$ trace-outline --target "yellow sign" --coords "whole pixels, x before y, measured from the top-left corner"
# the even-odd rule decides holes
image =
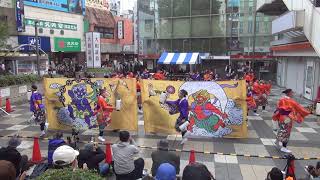
[[[175,128],[175,123],[180,114],[175,106],[172,106],[172,101],[176,101],[179,105],[178,96],[178,92],[183,89],[187,91],[188,93],[187,99],[189,104],[189,112],[188,119],[190,123],[187,129],[190,131],[190,136],[222,137],[237,138],[247,138],[247,124],[245,120],[247,117],[246,92],[246,86],[245,81],[232,81],[210,82],[206,81],[200,82],[166,81],[143,80],[141,84],[143,108],[144,110],[144,122],[145,132],[150,133],[165,133],[169,134],[176,133]]]
[[[120,111],[113,111],[111,117],[111,122],[110,129],[123,129],[131,131],[137,131],[138,126],[137,123],[137,112],[136,89],[136,79],[108,79],[104,78],[98,79],[81,79],[51,78],[47,78],[44,80],[45,94],[45,101],[49,125],[49,129],[56,129],[60,130],[73,128],[80,129],[88,129],[97,127],[97,122],[95,114],[94,115],[95,104],[97,100],[98,90],[101,88],[106,88],[110,96],[105,100],[115,108],[116,99],[121,99],[122,105]]]

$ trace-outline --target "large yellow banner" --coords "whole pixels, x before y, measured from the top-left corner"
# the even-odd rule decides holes
[[[120,111],[113,111],[111,117],[111,122],[110,129],[120,129],[132,131],[137,131],[138,126],[137,119],[136,83],[136,79],[108,79],[104,78],[84,79],[50,78],[46,78],[44,81],[45,95],[45,102],[49,127],[49,129],[57,129],[61,130],[74,128],[79,129],[88,129],[97,127],[97,123],[96,116],[94,116],[94,110],[97,99],[98,92],[100,88],[106,88],[109,95],[109,97],[105,100],[115,108],[116,99],[120,99],[122,104]]]
[[[174,126],[179,114],[177,107],[171,105],[168,101],[174,101],[178,100],[178,92],[183,89],[187,91],[188,95],[187,98],[189,105],[189,113],[188,118],[190,122],[188,130],[192,136],[222,137],[235,138],[247,138],[247,116],[246,93],[246,86],[245,81],[231,81],[209,82],[210,81],[196,82],[168,81],[142,80],[141,86],[144,115],[144,122],[145,132],[150,133],[164,133],[171,134],[176,133]]]

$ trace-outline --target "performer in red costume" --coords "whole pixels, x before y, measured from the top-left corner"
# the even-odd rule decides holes
[[[276,142],[275,143],[276,145],[281,147],[280,151],[287,153],[291,153],[291,152],[287,147],[289,140],[294,120],[295,121],[299,123],[302,123],[305,117],[310,114],[310,112],[304,108],[293,99],[293,93],[292,89],[288,89],[282,92],[286,95],[280,99],[277,105],[277,108],[273,116],[273,120],[278,122],[279,128],[277,132]]]
[[[110,96],[106,90],[107,89],[100,89],[100,95],[98,96],[97,105],[95,110],[95,114],[97,114],[97,119],[99,127],[99,136],[98,138],[99,140],[104,142],[105,140],[103,137],[104,130],[106,126],[108,126],[111,122],[110,116],[114,108],[109,104],[107,103],[106,99],[109,95]]]

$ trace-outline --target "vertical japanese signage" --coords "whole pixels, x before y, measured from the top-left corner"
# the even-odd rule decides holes
[[[25,30],[24,15],[24,4],[23,0],[16,0],[16,23],[17,31],[20,32],[24,32]]]
[[[99,67],[97,68],[101,67],[101,58],[100,41],[100,33],[94,32],[89,32],[87,33],[86,34],[86,53],[87,67],[92,67],[90,68]]]
[[[144,50],[143,45],[143,40],[141,39],[139,39],[139,45],[138,52],[139,50],[139,55],[143,55],[143,48]]]
[[[118,35],[118,39],[124,39],[124,21],[118,21],[117,23]]]

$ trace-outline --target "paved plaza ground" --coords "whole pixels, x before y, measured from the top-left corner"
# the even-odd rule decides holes
[[[276,103],[280,96],[282,88],[274,87],[268,100],[269,100],[268,112],[264,113],[260,112],[260,116],[249,116],[248,137],[247,139],[191,139],[182,146],[180,144],[181,136],[173,135],[166,136],[162,135],[145,135],[143,128],[143,117],[141,112],[139,112],[139,130],[133,137],[139,145],[150,147],[155,147],[157,143],[160,139],[167,138],[170,143],[170,148],[184,150],[194,150],[199,151],[244,154],[267,156],[281,156],[285,155],[277,150],[274,145],[275,135],[271,128],[272,124],[271,117]],[[217,180],[261,180],[265,179],[267,173],[275,166],[281,169],[285,167],[286,161],[279,159],[272,159],[245,157],[215,154],[210,154],[196,153],[196,161],[204,163],[214,175]],[[289,144],[289,148],[297,158],[308,157],[320,157],[320,123],[317,116],[310,115],[302,124],[295,124],[293,130]],[[14,107],[15,111],[11,115],[0,117],[0,136],[6,136],[18,133],[22,136],[38,136],[40,132],[38,125],[31,125],[26,121],[32,116],[28,110],[29,104],[23,104],[18,106]],[[306,176],[303,167],[308,164],[315,164],[317,161],[307,160],[300,160],[295,162],[296,166],[296,174],[298,178],[303,178]],[[32,153],[33,139],[23,139],[22,143],[18,148],[21,153],[31,157]],[[146,163],[145,167],[150,172],[152,164],[151,157],[152,149],[141,149],[140,156],[144,158]],[[80,133],[79,137],[81,141],[89,141],[92,135],[97,133],[97,130],[88,130]],[[188,163],[189,153],[185,152],[175,152],[181,155],[181,175],[184,168]],[[118,141],[117,132],[106,132],[108,142],[114,143]],[[46,156],[48,146],[47,141],[43,140],[40,144],[42,156]],[[8,138],[4,137],[0,139],[0,146],[6,146]],[[308,102],[298,97],[299,102],[306,106]],[[65,132],[65,137],[70,136],[70,132]],[[49,132],[47,136],[49,137],[55,132]]]

